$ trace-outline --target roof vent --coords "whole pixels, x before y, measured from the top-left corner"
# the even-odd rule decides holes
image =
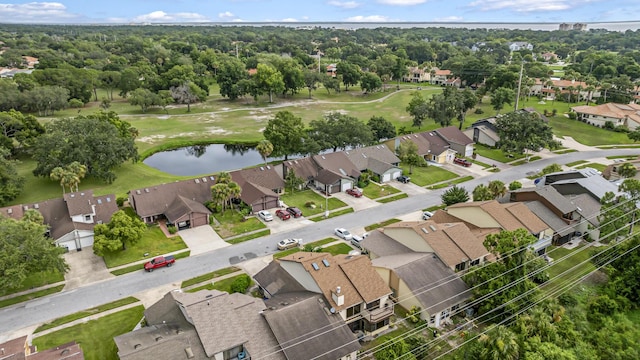
[[[320,269],[317,263],[313,262],[315,263],[312,263],[312,265],[313,269],[317,271],[320,270]]]
[[[136,194],[140,195],[141,194],[140,190],[136,190]]]
[[[27,205],[26,204],[23,208],[25,211],[29,209]]]
[[[72,198],[76,197],[75,196],[75,194],[71,193],[70,196]]]
[[[102,204],[102,200],[101,199],[97,199],[97,203],[100,204]]]
[[[326,159],[326,158],[323,154],[322,157],[321,155],[322,159]]]
[[[322,262],[325,267],[329,267],[330,266],[329,262],[325,259],[323,259]]]
[[[139,344],[135,344],[134,347],[134,349],[137,349],[141,347],[142,345],[138,343]]]
[[[163,337],[161,336],[157,336],[155,339],[156,343],[157,342],[163,339]]]
[[[106,200],[107,202],[111,202],[111,198],[109,197],[107,197]]]
[[[144,191],[145,193],[149,193],[150,192],[148,188],[145,188]]]
[[[342,287],[338,286],[336,288],[336,293],[339,294],[341,293],[341,288]]]
[[[336,313],[336,309],[333,307],[328,310],[332,313],[330,314],[335,314]]]
[[[37,203],[33,205],[34,209],[39,209],[39,203],[38,205]],[[581,211],[579,208],[577,209],[580,211]]]
[[[83,192],[79,194],[82,196],[83,196],[86,194]]]
[[[215,177],[214,176],[210,176],[210,180],[213,181],[215,181]]]
[[[207,182],[207,178],[205,177],[203,177],[202,180],[202,182]]]
[[[429,225],[429,228],[433,231],[435,232],[437,229],[434,225]]]
[[[185,352],[187,356],[188,359],[190,359],[194,358],[194,354],[191,348],[192,347],[187,347],[186,349],[185,347]]]
[[[261,166],[260,169],[262,171],[264,171],[264,167]]]
[[[13,209],[9,208],[8,210],[7,208],[7,213],[10,214],[14,213],[13,212]]]
[[[200,180],[198,179],[194,179],[194,182],[197,184],[201,183],[200,182]]]
[[[420,229],[425,233],[427,234],[430,232],[425,228],[424,227]]]

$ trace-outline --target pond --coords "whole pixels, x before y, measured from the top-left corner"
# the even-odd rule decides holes
[[[222,171],[230,171],[250,167],[264,163],[260,153],[250,146],[244,145],[222,144],[212,144],[208,145],[199,145],[160,152],[154,154],[142,161],[147,165],[167,173],[175,175],[192,176],[216,173]],[[278,158],[267,158],[268,161],[280,160]]]

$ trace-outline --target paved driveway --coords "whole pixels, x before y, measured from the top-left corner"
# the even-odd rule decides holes
[[[359,198],[356,198],[350,195],[345,192],[340,192],[338,193],[332,194],[332,197],[336,198],[342,201],[348,205],[348,206],[353,208],[355,212],[365,209],[381,205],[381,203],[363,196]]]
[[[100,257],[94,254],[91,248],[86,248],[82,251],[74,251],[64,254],[65,259],[70,268],[68,272],[65,275],[66,283],[64,289],[65,291],[70,290],[95,282],[115,277],[107,269],[103,259]]]
[[[188,247],[191,251],[190,255],[192,256],[229,246],[230,244],[221,239],[219,235],[210,226],[206,225],[179,231],[179,234]]]

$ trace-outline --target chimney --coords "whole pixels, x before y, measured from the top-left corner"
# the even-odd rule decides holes
[[[332,291],[332,298],[334,302],[335,302],[337,306],[341,306],[344,305],[344,294],[341,293],[341,287],[337,286],[335,291]]]

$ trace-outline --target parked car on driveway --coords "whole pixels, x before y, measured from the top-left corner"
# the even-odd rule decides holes
[[[301,239],[291,238],[287,238],[289,239],[280,240],[282,241],[278,242],[277,246],[279,250],[284,250],[297,247],[301,242]]]
[[[346,190],[346,193],[357,198],[359,198],[363,195],[361,190],[357,188],[351,188]]]
[[[426,220],[430,219],[433,215],[433,213],[429,211],[424,211],[422,215],[422,219],[425,220]]]
[[[462,166],[469,167],[473,164],[468,160],[461,158],[457,158],[457,156],[454,160],[454,163]]]
[[[265,210],[262,210],[258,212],[258,216],[263,220],[266,222],[271,221],[273,220],[273,216],[269,211]]]
[[[397,180],[402,183],[406,183],[405,184],[410,182],[410,177],[408,176],[402,175],[398,177]]]
[[[302,216],[303,215],[301,210],[296,207],[289,207],[286,209],[290,214],[290,215],[294,217],[294,218],[298,218]]]
[[[351,233],[347,230],[343,228],[336,228],[334,231],[335,235],[344,240],[348,241],[352,240],[353,237]]]
[[[277,217],[279,217],[282,221],[290,219],[291,216],[290,216],[289,212],[282,210],[277,210],[275,213]]]

